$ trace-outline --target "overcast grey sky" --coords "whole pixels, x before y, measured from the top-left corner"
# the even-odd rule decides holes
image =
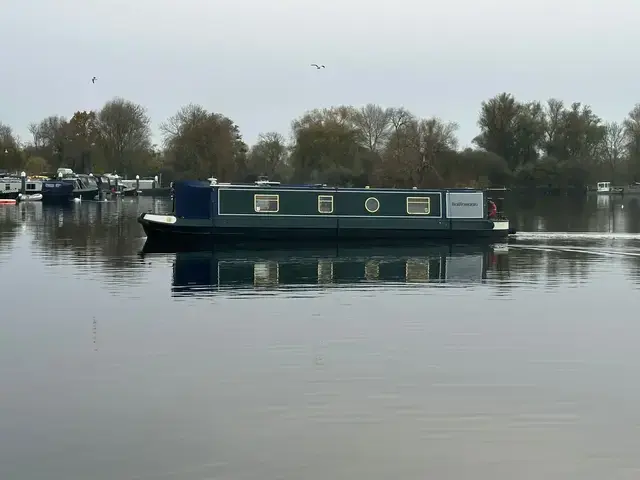
[[[417,1],[303,0],[0,0],[2,53],[0,121],[10,124],[24,140],[29,139],[27,125],[54,113],[69,116],[77,109],[96,109],[116,95],[145,105],[154,122],[154,129],[182,105],[192,102],[231,117],[240,127],[246,141],[252,143],[260,132],[275,130],[289,136],[291,120],[308,109],[341,104],[361,105],[371,102],[387,106],[404,106],[423,117],[434,115],[459,122],[461,145],[468,145],[477,132],[476,121],[481,101],[506,90],[522,100],[554,98],[589,103],[605,120],[621,120],[640,98],[640,65],[638,59],[640,0],[482,0]],[[309,63],[325,63],[326,70],[314,70]],[[94,74],[99,80],[94,86],[89,81]]]

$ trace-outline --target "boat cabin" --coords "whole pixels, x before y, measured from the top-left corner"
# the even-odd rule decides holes
[[[22,179],[18,177],[5,177],[0,179],[0,194],[14,194],[21,193],[22,185]],[[42,180],[34,180],[27,178],[25,186],[26,192],[28,194],[40,193],[42,189]]]
[[[254,184],[225,184],[209,182],[179,182],[176,186],[175,211],[178,217],[189,218],[239,217],[291,219],[295,218],[390,219],[413,219],[417,218],[478,220],[487,218],[487,198],[484,191],[467,189],[433,190],[402,189],[339,188],[322,185],[282,185],[277,182],[265,182],[259,181]]]

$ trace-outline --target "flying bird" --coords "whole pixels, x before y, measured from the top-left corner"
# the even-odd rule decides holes
[[[325,65],[322,65],[312,64],[310,65],[316,67],[316,69],[325,68]]]
[[[98,78],[94,76],[91,80],[93,84],[94,82],[95,84],[95,82],[97,79]]]

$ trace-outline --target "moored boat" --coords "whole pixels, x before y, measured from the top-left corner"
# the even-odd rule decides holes
[[[19,193],[16,200],[19,202],[28,201],[41,201],[43,197],[41,193],[31,194],[25,194]]]
[[[44,182],[42,188],[42,203],[63,203],[80,200],[93,200],[98,196],[99,188],[95,178],[89,175],[74,175],[74,176],[61,178]]]
[[[5,176],[0,178],[0,199],[17,199],[24,189],[25,194],[33,195],[33,194],[41,194],[43,180],[39,179],[35,179],[31,177],[26,177],[22,178],[17,176],[13,177],[9,177]]]
[[[624,192],[623,188],[619,187],[615,187],[611,185],[611,182],[606,181],[608,182],[598,182],[596,188],[596,192],[599,194],[619,194]]]
[[[137,218],[146,233],[148,241],[179,242],[189,241],[200,242],[241,243],[255,241],[363,241],[385,239],[437,239],[467,242],[479,240],[503,240],[516,231],[510,227],[509,220],[490,210],[490,199],[486,191],[470,189],[427,190],[380,188],[339,188],[320,185],[303,186],[281,185],[275,182],[258,182],[254,184],[221,184],[216,182],[182,181],[174,184],[174,210],[171,214],[143,213]]]

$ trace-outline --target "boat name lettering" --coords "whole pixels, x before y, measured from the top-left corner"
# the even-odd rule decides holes
[[[480,219],[484,217],[484,196],[483,192],[480,191],[476,192],[451,192],[447,193],[447,201],[448,205],[447,212],[447,217],[454,219]]]

